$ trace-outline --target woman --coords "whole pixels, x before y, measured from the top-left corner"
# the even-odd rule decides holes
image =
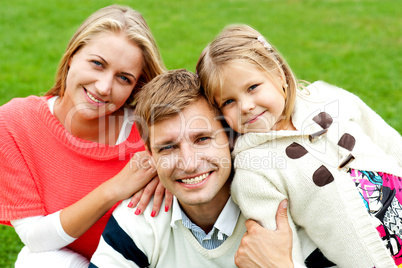
[[[88,267],[88,261],[95,249],[103,229],[117,202],[134,195],[131,207],[138,203],[143,188],[146,184],[152,194],[156,187],[153,216],[157,214],[163,197],[164,189],[159,183],[155,170],[149,166],[148,159],[137,131],[133,124],[135,119],[130,116],[133,108],[132,101],[136,92],[146,83],[165,69],[153,36],[141,14],[127,7],[113,5],[99,10],[90,16],[79,28],[70,41],[58,68],[55,86],[43,97],[32,96],[21,99],[14,99],[0,108],[0,182],[2,189],[0,196],[0,221],[4,224],[13,225],[25,245],[16,262],[16,267],[55,267]],[[151,194],[143,194],[136,215],[147,205]]]

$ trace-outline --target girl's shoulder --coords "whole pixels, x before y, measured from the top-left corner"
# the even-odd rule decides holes
[[[337,105],[344,108],[351,107],[356,103],[360,101],[359,97],[352,93],[342,88],[326,82],[322,81],[317,81],[312,83],[298,91],[295,110],[300,110],[314,110],[321,109],[326,110],[330,106]],[[347,108],[342,110],[348,110]],[[298,109],[297,106],[300,106]],[[304,107],[301,109],[299,108]]]
[[[308,98],[315,99],[323,101],[327,99],[334,98],[346,97],[354,94],[342,88],[324,81],[316,81],[305,87],[307,88],[300,90],[301,97],[302,96],[304,96]]]

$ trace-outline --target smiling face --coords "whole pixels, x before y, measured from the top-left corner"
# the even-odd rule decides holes
[[[236,61],[235,64],[228,64],[223,67],[223,85],[222,92],[216,91],[214,95],[215,102],[217,103],[229,126],[239,133],[256,132],[267,132],[271,130],[279,130],[278,123],[281,119],[281,116],[285,106],[285,98],[281,87],[265,72],[258,68],[254,65],[243,61]]]
[[[69,61],[69,69],[66,81],[66,90],[61,102],[61,106],[65,113],[73,110],[82,118],[86,120],[95,119],[109,114],[121,108],[130,95],[140,76],[142,71],[143,59],[142,53],[139,47],[134,45],[128,41],[123,33],[106,32],[97,35],[88,43],[81,48]]]
[[[229,196],[229,184],[226,184],[231,172],[231,160],[227,136],[221,124],[218,120],[214,119],[216,115],[203,97],[181,111],[176,115],[158,122],[150,127],[150,143],[149,148],[160,179],[163,185],[172,193],[176,196],[183,207],[217,203],[221,206],[222,195],[226,200]]]

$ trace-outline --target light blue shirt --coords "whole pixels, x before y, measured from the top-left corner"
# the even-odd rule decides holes
[[[171,227],[177,228],[176,223],[177,221],[181,220],[184,226],[190,230],[197,240],[204,248],[209,249],[213,249],[219,247],[227,238],[231,236],[235,228],[238,219],[240,214],[240,210],[238,206],[233,201],[230,196],[225,206],[220,214],[211,231],[207,234],[198,226],[191,221],[181,209],[181,208],[176,197],[174,197],[173,201]]]

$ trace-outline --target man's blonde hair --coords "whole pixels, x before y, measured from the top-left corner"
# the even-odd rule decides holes
[[[205,91],[205,94],[210,102],[217,106],[220,105],[214,101],[214,96],[216,92],[222,92],[224,78],[223,69],[227,64],[235,64],[240,61],[249,63],[266,72],[271,78],[273,82],[277,85],[285,99],[285,107],[282,115],[283,119],[282,123],[284,124],[289,121],[294,108],[296,93],[298,85],[294,74],[280,53],[269,43],[265,39],[260,33],[251,27],[246,25],[230,25],[225,28],[203,51],[197,63],[196,72]]]
[[[200,85],[199,79],[195,74],[184,69],[170,70],[156,77],[152,81],[145,85],[137,95],[135,100],[136,104],[135,112],[136,120],[136,125],[145,144],[149,147],[149,127],[161,121],[177,115],[181,111],[201,98],[205,98]],[[216,112],[218,111],[212,106],[210,107]]]

